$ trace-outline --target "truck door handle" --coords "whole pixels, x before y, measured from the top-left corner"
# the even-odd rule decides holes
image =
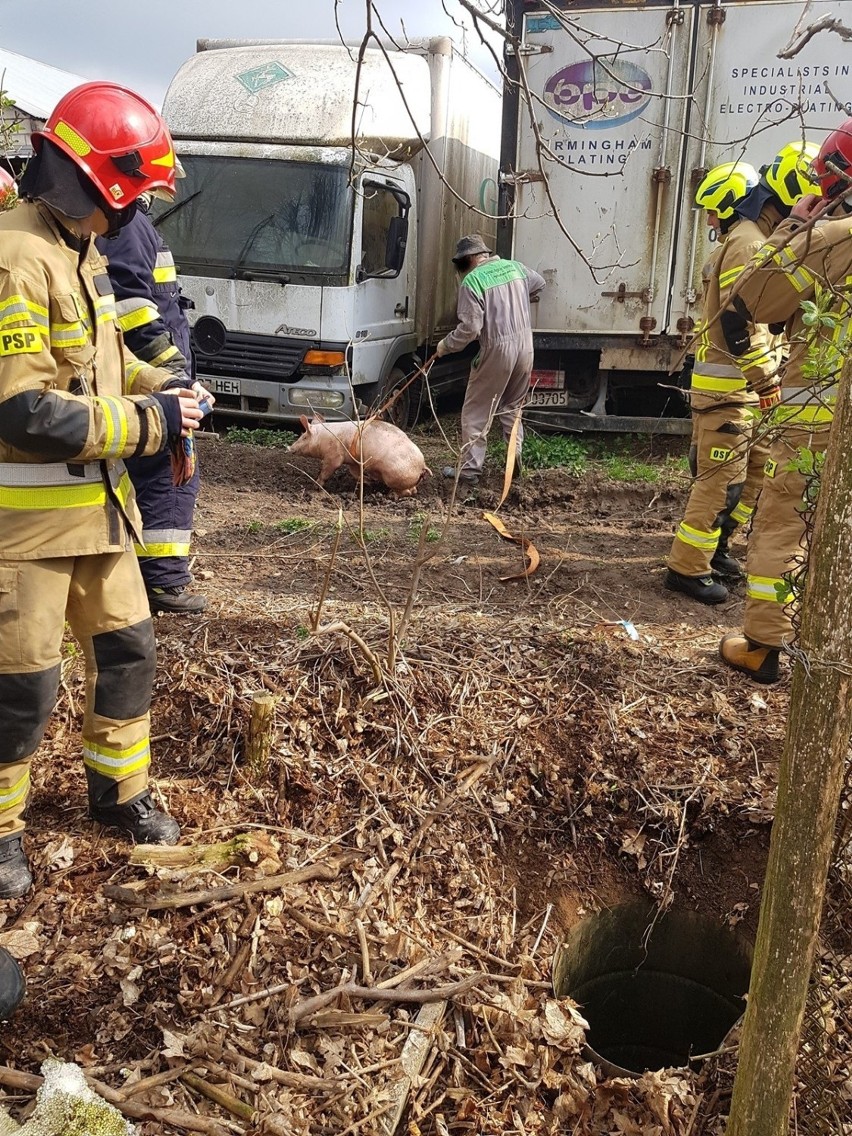
[[[398,317],[403,318],[407,318],[409,309],[409,297],[406,295],[405,304],[397,303],[394,309],[394,314]]]

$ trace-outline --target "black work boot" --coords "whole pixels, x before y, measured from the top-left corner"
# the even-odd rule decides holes
[[[458,475],[458,482],[460,491],[477,488],[479,483],[479,475],[472,471],[468,472],[463,469]],[[452,466],[443,467],[442,475],[445,480],[450,481],[455,481],[457,474],[456,468]]]
[[[0,1021],[6,1021],[11,1017],[22,1001],[26,992],[26,986],[23,974],[18,964],[5,948],[0,948]]]
[[[742,568],[738,561],[729,554],[728,539],[724,534],[719,540],[716,550],[711,560],[711,571],[713,575],[735,579],[742,579],[744,575]]]
[[[780,677],[779,659],[780,649],[768,647],[756,643],[740,633],[730,633],[723,637],[719,646],[720,658],[726,665],[737,671],[746,675],[756,682],[767,685],[777,683]]]
[[[21,896],[31,888],[33,881],[28,860],[23,850],[21,833],[17,833],[0,841],[0,898],[6,899]]]
[[[156,808],[149,792],[146,791],[133,801],[125,804],[105,807],[93,805],[90,801],[89,811],[92,819],[106,826],[119,829],[130,834],[135,842],[141,844],[158,844],[173,845],[177,843],[180,837],[180,829],[176,820],[164,812]]]
[[[149,606],[152,613],[195,614],[203,612],[207,606],[207,601],[205,597],[189,592],[185,586],[162,588],[149,588],[148,593]]]
[[[701,603],[712,605],[723,603],[729,596],[728,589],[709,574],[695,577],[685,576],[668,568],[665,580],[665,585],[668,589],[679,592]]]

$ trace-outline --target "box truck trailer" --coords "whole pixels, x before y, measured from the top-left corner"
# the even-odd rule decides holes
[[[688,408],[669,372],[683,355],[700,314],[701,270],[715,235],[692,204],[698,181],[716,163],[743,158],[759,169],[786,143],[804,138],[818,143],[847,115],[852,97],[852,46],[829,31],[814,36],[791,58],[778,57],[787,44],[825,14],[836,14],[833,0],[677,0],[644,3],[604,0],[565,4],[509,0],[509,20],[518,44],[507,54],[508,83],[504,99],[498,251],[535,267],[549,283],[533,311],[536,366],[529,418],[555,428],[689,431]]]
[[[217,408],[235,416],[290,423],[315,410],[339,420],[381,403],[430,354],[439,338],[454,326],[457,282],[451,260],[458,237],[475,230],[494,242],[501,118],[500,93],[461,56],[448,38],[407,44],[405,52],[373,47],[363,53],[342,44],[265,41],[199,41],[197,53],[181,67],[167,91],[163,109],[186,175],[175,203],[159,210],[154,220],[175,255],[182,289],[193,305],[190,316],[198,377],[217,394]],[[436,392],[465,375],[469,360],[457,356],[432,367],[430,384]],[[415,382],[397,399],[390,414],[396,422],[408,426],[416,416],[421,388]]]

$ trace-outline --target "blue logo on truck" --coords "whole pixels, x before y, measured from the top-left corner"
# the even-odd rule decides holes
[[[548,79],[544,87],[543,100],[552,115],[565,124],[574,128],[604,130],[626,123],[643,112],[651,101],[652,81],[649,75],[635,63],[619,59],[592,60],[586,59],[563,68]]]

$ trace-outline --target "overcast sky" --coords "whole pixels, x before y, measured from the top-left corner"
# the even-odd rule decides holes
[[[197,38],[275,38],[320,39],[335,37],[334,0],[146,0],[129,3],[113,0],[37,0],[30,7],[19,0],[0,0],[0,44],[5,48],[92,79],[110,79],[135,88],[159,105],[169,82],[181,63],[194,52]],[[375,0],[383,19],[391,34],[402,35],[402,22],[410,36],[450,35],[460,43],[464,34],[447,14],[441,0]],[[366,0],[340,0],[338,11],[342,30],[347,38],[359,38],[364,34]],[[474,32],[466,33],[469,58],[493,79],[497,77],[494,65]],[[444,0],[447,11],[469,27],[469,19],[457,0]]]

